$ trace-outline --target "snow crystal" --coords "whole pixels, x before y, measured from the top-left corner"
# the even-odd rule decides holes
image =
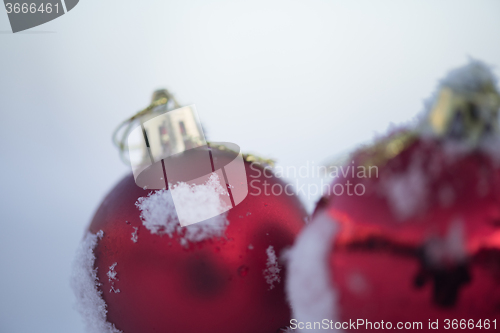
[[[116,262],[110,266],[109,271],[108,270],[107,275],[110,283],[113,280],[117,280],[116,276],[117,272],[116,273],[115,268],[117,264],[117,262]]]
[[[306,225],[302,232],[298,237],[288,256],[288,272],[286,283],[287,294],[293,311],[294,316],[298,321],[307,322],[322,321],[325,317],[335,321],[338,320],[336,307],[337,297],[336,293],[331,283],[328,265],[328,260],[331,249],[333,245],[333,238],[336,232],[336,225],[324,212],[315,217],[312,222]],[[323,330],[308,330],[308,332],[323,332]]]
[[[137,243],[138,239],[138,227],[133,227],[134,231],[134,232],[131,233],[131,240],[135,243]]]
[[[115,270],[115,268],[117,264],[117,262],[115,262],[109,267],[109,271],[107,273],[108,278],[108,282],[111,282],[111,288],[109,292],[119,293],[120,291],[119,289],[115,289],[114,287],[115,281],[118,281],[117,276],[116,278],[117,273]]]
[[[179,241],[182,245],[187,247],[189,242],[198,242],[215,237],[223,237],[228,224],[229,224],[225,213],[213,217],[204,221],[183,227],[180,225],[170,190],[159,190],[149,194],[148,196],[139,198],[136,205],[141,212],[140,216],[144,225],[151,233],[160,235],[167,234],[170,238],[177,234],[179,237]],[[188,207],[191,211],[202,210],[206,207]],[[205,206],[212,206],[212,202],[208,201]],[[171,191],[179,190],[178,186]],[[181,187],[181,191],[185,191],[185,187]]]
[[[107,306],[101,296],[103,292],[99,290],[100,284],[97,277],[97,268],[94,268],[95,256],[93,251],[96,246],[99,239],[102,239],[104,233],[102,230],[95,234],[88,232],[85,236],[78,249],[73,265],[71,281],[71,285],[77,299],[76,307],[82,316],[84,320],[88,332],[93,333],[122,333],[114,325],[106,321]]]
[[[269,289],[273,289],[274,288],[274,284],[275,282],[280,283],[281,279],[279,274],[281,270],[278,265],[278,262],[276,254],[274,250],[273,246],[269,246],[266,251],[268,257],[266,265],[267,267],[263,272],[265,278],[267,283],[270,285]]]

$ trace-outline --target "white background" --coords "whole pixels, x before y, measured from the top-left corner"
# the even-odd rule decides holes
[[[432,93],[438,81],[449,69],[466,63],[468,55],[500,66],[500,1],[294,1],[176,1],[82,0],[72,11],[58,19],[22,33],[12,34],[5,9],[0,10],[0,333],[83,332],[80,316],[72,309],[74,298],[68,282],[74,252],[85,228],[103,196],[129,169],[120,160],[110,140],[111,132],[119,122],[147,105],[152,91],[160,87],[168,87],[183,104],[195,103],[210,140],[236,142],[244,150],[275,158],[283,165],[319,164],[385,131],[391,123],[401,123],[412,119],[422,108],[422,101]],[[306,205],[313,207],[312,198]]]

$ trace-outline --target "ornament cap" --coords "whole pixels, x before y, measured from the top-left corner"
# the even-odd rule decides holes
[[[437,94],[424,122],[434,135],[441,137],[467,142],[476,146],[485,136],[498,135],[499,131],[498,120],[498,112],[500,108],[500,94],[496,86],[496,79],[488,66],[481,62],[475,60],[464,66],[453,70],[442,80]]]

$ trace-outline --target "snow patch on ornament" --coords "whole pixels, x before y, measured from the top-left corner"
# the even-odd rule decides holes
[[[428,196],[428,190],[427,177],[419,163],[412,163],[405,172],[396,174],[391,174],[386,177],[384,176],[382,190],[387,198],[390,206],[393,212],[399,220],[405,220],[415,215],[420,211],[425,208]]]
[[[219,177],[217,173],[212,173],[209,177],[205,184],[198,185],[181,182],[176,184],[171,187],[171,192],[178,218],[181,220],[183,225],[187,226],[207,219],[207,217],[214,217],[230,209],[231,205],[224,202],[221,197],[229,197],[229,193],[227,189],[222,186]]]
[[[146,197],[139,198],[136,205],[141,212],[140,216],[145,227],[153,234],[161,235],[166,234],[171,238],[175,235],[179,236],[179,242],[184,246],[188,246],[189,242],[198,242],[215,237],[223,237],[226,229],[229,223],[226,217],[226,213],[218,215],[201,222],[182,227],[179,222],[171,191],[175,192],[176,198],[181,198],[175,204],[182,205],[181,209],[185,211],[192,211],[193,217],[201,211],[217,209],[217,205],[221,205],[219,194],[222,189],[218,180],[211,177],[210,181],[203,185],[190,185],[183,183],[178,184],[170,190],[159,190],[151,193]],[[195,207],[192,202],[197,202]]]
[[[274,249],[273,246],[269,246],[266,251],[267,257],[268,257],[266,265],[267,267],[263,272],[266,281],[270,286],[269,288],[270,290],[274,288],[274,283],[280,283],[281,279],[279,274],[281,270],[279,266],[278,265],[278,260]]]
[[[286,291],[296,320],[303,322],[320,322],[325,318],[335,321],[339,320],[337,312],[337,294],[331,283],[330,274],[328,266],[330,252],[333,245],[333,240],[337,230],[337,226],[326,213],[322,213],[306,226],[298,237],[293,247],[288,252],[288,272],[286,283]],[[325,332],[319,328],[318,330],[307,330],[307,332]]]
[[[76,307],[82,316],[84,320],[88,332],[95,333],[122,333],[114,325],[106,321],[107,306],[102,297],[102,291],[98,290],[100,285],[97,275],[97,268],[94,268],[95,257],[94,250],[98,242],[104,235],[102,230],[95,234],[88,232],[85,236],[78,249],[73,265],[71,281],[71,285],[77,299]]]

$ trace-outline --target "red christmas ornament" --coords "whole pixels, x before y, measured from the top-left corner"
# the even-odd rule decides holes
[[[500,143],[497,119],[500,100],[494,78],[487,67],[474,60],[469,65],[451,72],[442,83],[439,91],[425,116],[417,126],[396,131],[369,148],[361,149],[353,155],[352,162],[343,167],[329,194],[318,203],[313,222],[305,228],[291,252],[287,288],[295,315],[302,325],[327,318],[332,320],[329,329],[361,329],[369,331],[402,328],[424,331],[441,331],[457,328],[481,331],[488,328],[496,332],[500,326]]]
[[[148,333],[157,332],[208,333],[275,333],[290,322],[290,313],[284,290],[284,271],[278,259],[284,249],[290,246],[303,225],[307,215],[296,196],[264,194],[264,184],[285,187],[284,183],[256,163],[251,164],[252,158],[245,158],[246,177],[251,183],[246,199],[226,214],[182,228],[177,220],[169,191],[150,191],[137,187],[131,174],[124,178],[106,197],[93,218],[76,264],[76,279],[74,283],[81,310],[87,318],[89,329],[100,332]]]

